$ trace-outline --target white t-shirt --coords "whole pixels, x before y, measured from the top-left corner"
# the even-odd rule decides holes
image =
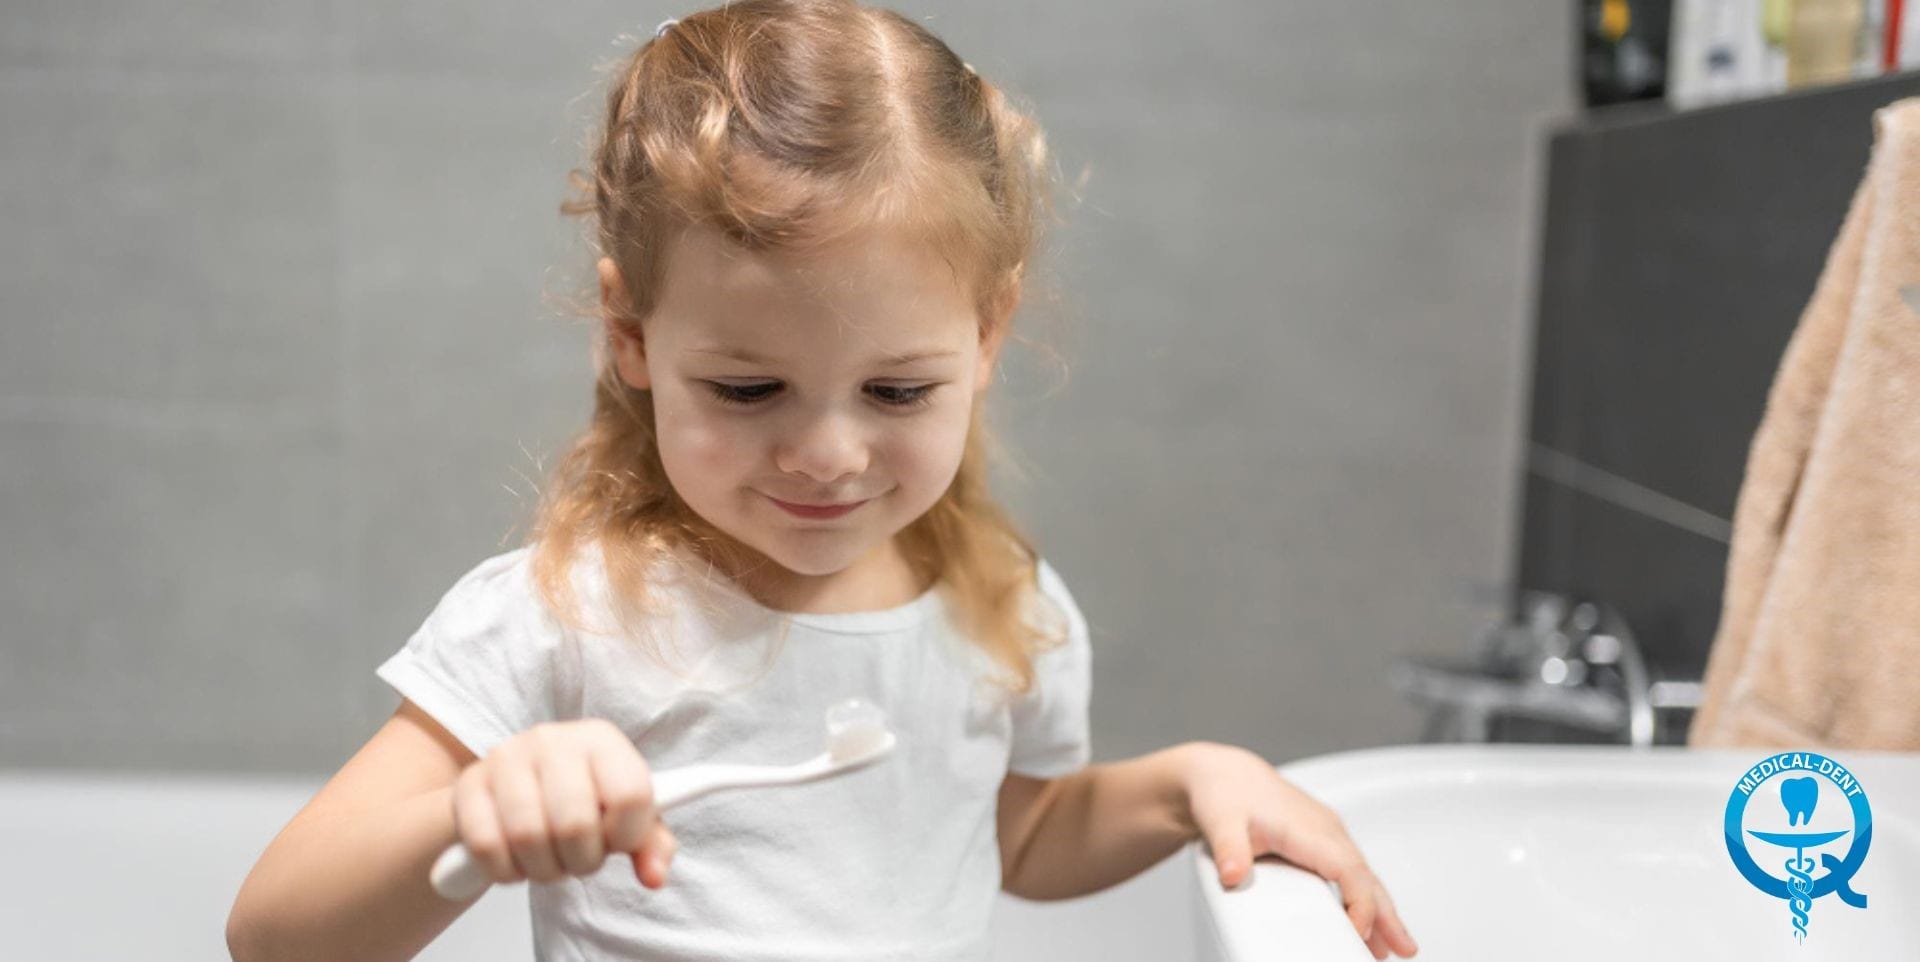
[[[664,564],[653,581],[672,609],[648,620],[673,669],[644,654],[631,638],[563,628],[541,603],[530,580],[529,547],[485,559],[453,585],[417,632],[376,673],[483,758],[497,743],[542,721],[599,717],[616,723],[656,771],[702,762],[790,765],[825,751],[824,710],[846,697],[860,696],[881,707],[899,740],[891,755],[859,771],[808,784],[721,791],[686,803],[664,816],[679,845],[664,889],[645,889],[625,854],[613,854],[596,874],[528,885],[536,960],[729,960],[985,960],[1000,877],[996,824],[997,792],[1007,772],[1047,779],[1071,773],[1088,762],[1089,647],[1087,625],[1057,573],[1043,559],[1037,579],[1046,603],[1031,604],[1029,621],[1051,632],[1066,628],[1068,642],[1038,656],[1034,688],[1015,698],[987,679],[987,656],[955,631],[937,589],[897,608],[851,613],[782,613],[768,609],[704,565]],[[577,559],[574,578],[595,629],[611,623],[597,545]]]

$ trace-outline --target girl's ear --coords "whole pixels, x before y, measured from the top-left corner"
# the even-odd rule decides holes
[[[616,370],[623,381],[636,390],[649,390],[650,376],[647,368],[641,328],[637,321],[631,321],[630,301],[617,266],[611,258],[603,257],[597,263],[602,309],[608,344]]]
[[[1020,287],[1017,280],[1006,295],[1000,300],[986,328],[982,332],[975,387],[975,393],[984,392],[992,381],[998,354],[1011,325],[1012,317],[1020,298]]]
[[[1009,326],[1005,321],[1001,321],[982,334],[974,391],[977,393],[985,391],[993,379],[998,353]]]

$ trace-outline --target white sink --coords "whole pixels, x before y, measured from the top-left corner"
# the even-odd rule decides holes
[[[1389,890],[1420,947],[1419,962],[1760,959],[1843,960],[1920,959],[1920,765],[1920,755],[1837,750],[1825,753],[1855,774],[1871,806],[1871,841],[1850,888],[1868,900],[1865,909],[1844,905],[1836,892],[1813,899],[1803,941],[1796,941],[1788,900],[1763,893],[1736,868],[1723,828],[1730,801],[1743,775],[1774,752],[1592,746],[1422,745],[1347,752],[1284,765],[1280,773],[1336,810]],[[1209,962],[1265,960],[1371,960],[1326,881],[1282,861],[1262,858],[1246,884],[1224,892],[1209,857],[1197,843],[1185,854],[1196,882],[1200,958]],[[1745,803],[1742,829],[1781,828],[1791,818],[1780,805],[1779,776],[1764,780]],[[1854,814],[1840,787],[1822,778],[1814,817],[1798,829],[1851,829]],[[1782,880],[1786,850],[1753,840],[1753,859]],[[1817,850],[1845,859],[1849,836]]]

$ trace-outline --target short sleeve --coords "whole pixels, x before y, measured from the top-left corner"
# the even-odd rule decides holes
[[[529,576],[530,547],[487,558],[457,580],[403,647],[376,668],[376,675],[439,722],[477,756],[483,757],[498,743],[541,722],[555,718],[555,679],[559,674],[564,632],[539,599]]]
[[[1012,742],[1009,764],[1010,772],[1036,778],[1053,778],[1069,774],[1085,766],[1090,758],[1089,706],[1091,690],[1089,630],[1086,621],[1058,573],[1044,559],[1039,562],[1040,597],[1051,604],[1049,618],[1065,618],[1066,641],[1036,656],[1034,687],[1012,703]]]

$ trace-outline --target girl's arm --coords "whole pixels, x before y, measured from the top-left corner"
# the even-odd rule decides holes
[[[234,962],[271,962],[300,959],[405,960],[413,957],[478,899],[450,903],[431,890],[428,871],[440,851],[457,840],[452,800],[456,776],[472,759],[471,753],[426,714],[404,700],[400,709],[273,840],[243,883],[227,922],[227,941]]]
[[[999,792],[998,830],[1004,891],[1031,900],[1065,899],[1102,890],[1136,875],[1173,853],[1198,834],[1188,814],[1181,767],[1190,747],[1183,744],[1124,761],[1091,765],[1067,776],[1046,781],[1009,773]]]
[[[1273,853],[1337,884],[1350,923],[1378,960],[1392,953],[1411,958],[1418,951],[1383,884],[1373,873],[1336,813],[1280,777],[1276,769],[1253,752],[1221,743],[1191,742],[1125,761],[1095,765],[1049,782],[1010,774],[1002,784],[998,818],[1004,890],[1029,899],[1059,899],[1095,892],[1130,878],[1169,855],[1191,839],[1205,837],[1223,887],[1234,888],[1245,880],[1257,856]]]

